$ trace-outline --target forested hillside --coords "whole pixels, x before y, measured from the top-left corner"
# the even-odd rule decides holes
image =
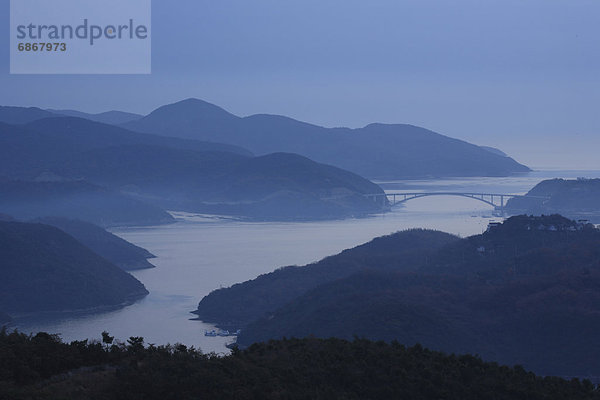
[[[397,340],[406,345],[420,343],[432,349],[450,352],[480,354],[486,359],[509,364],[522,364],[538,373],[580,376],[600,374],[595,361],[600,355],[600,347],[594,339],[600,323],[600,231],[589,224],[583,224],[556,215],[545,217],[517,216],[481,234],[462,239],[444,240],[442,234],[423,231],[408,231],[380,239],[309,266],[285,268],[231,288],[215,291],[200,302],[200,317],[223,323],[239,322],[234,328],[243,328],[237,342],[242,346],[285,337],[336,337],[350,339],[356,335],[375,340]],[[440,239],[437,249],[428,251],[427,237]]]
[[[93,224],[87,222],[65,218],[53,217],[47,217],[36,220],[38,222],[56,227],[72,236],[87,247],[99,255],[125,270],[134,270],[154,267],[147,259],[156,257],[145,249],[132,244],[117,236]]]
[[[508,400],[520,399],[535,400],[594,400],[600,398],[600,394],[590,381],[568,380],[550,377],[538,377],[519,366],[509,367],[483,361],[471,355],[449,355],[424,349],[421,345],[406,347],[396,342],[389,344],[364,340],[347,341],[336,339],[322,340],[314,339],[274,341],[255,345],[226,357],[207,355],[182,345],[143,347],[143,338],[131,337],[126,344],[111,343],[113,339],[105,332],[104,343],[83,341],[69,344],[61,343],[57,337],[43,333],[30,337],[20,334],[1,331],[0,339],[0,397],[15,400],[34,399],[107,400],[136,399],[155,400],[230,399],[363,399],[476,400],[485,399]]]
[[[11,222],[0,222],[0,305],[0,309],[14,316],[15,313],[33,313],[49,311],[66,311],[85,310],[102,307],[116,307],[138,299],[148,294],[143,284],[129,274],[92,251],[58,228],[42,224]]]
[[[200,320],[211,322],[234,329],[241,327],[283,306],[293,299],[322,284],[347,277],[360,271],[370,270],[409,271],[427,260],[438,248],[459,239],[452,235],[435,231],[414,229],[375,239],[370,242],[306,266],[289,266],[260,276],[253,280],[214,291],[202,299],[196,312]]]
[[[546,180],[539,183],[527,193],[525,197],[514,198],[508,201],[506,208],[510,213],[525,213],[538,215],[558,213],[572,218],[581,219],[588,219],[596,223],[600,223],[600,179],[587,179],[581,178],[576,180],[556,179]]]

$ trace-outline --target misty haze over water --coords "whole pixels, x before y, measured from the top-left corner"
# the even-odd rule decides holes
[[[135,0],[76,1],[0,0],[0,27],[5,27],[0,83],[0,399],[142,399],[146,400],[355,398],[388,399],[600,400],[600,134],[600,51],[600,1],[505,0],[501,2],[396,0],[259,1]]]
[[[123,340],[132,335],[143,336],[147,343],[165,344],[178,342],[199,347],[204,351],[227,352],[225,346],[232,338],[204,337],[204,331],[214,329],[213,325],[190,320],[199,300],[213,290],[247,280],[286,265],[304,265],[368,241],[375,237],[414,227],[435,229],[459,235],[463,237],[482,233],[491,219],[495,220],[490,206],[472,199],[446,196],[413,200],[387,214],[373,216],[368,218],[310,222],[248,222],[227,218],[180,213],[176,213],[177,223],[167,226],[113,229],[114,233],[131,242],[147,249],[157,256],[152,262],[157,268],[132,272],[134,276],[142,282],[151,293],[145,298],[120,310],[87,315],[16,318],[15,327],[25,332],[43,331],[60,333],[63,339],[70,340],[100,337],[100,332],[106,330]],[[493,178],[457,178],[451,179],[378,182],[386,191],[437,191],[524,194],[543,179],[553,178],[600,177],[600,171],[541,171],[515,177]]]

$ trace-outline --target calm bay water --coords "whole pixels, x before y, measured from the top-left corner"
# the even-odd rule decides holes
[[[199,300],[213,290],[247,280],[285,265],[303,265],[368,241],[375,237],[414,227],[432,228],[464,236],[482,233],[487,226],[492,210],[490,206],[475,200],[451,196],[440,196],[413,200],[387,214],[366,218],[335,221],[292,223],[271,222],[265,223],[253,223],[209,216],[175,213],[178,222],[167,226],[117,229],[112,232],[129,241],[147,249],[158,257],[152,261],[156,268],[133,272],[134,276],[145,284],[151,294],[134,304],[118,310],[86,315],[31,317],[18,319],[14,326],[24,332],[44,331],[59,334],[66,341],[100,337],[100,333],[105,329],[123,341],[130,336],[143,336],[147,343],[165,344],[177,342],[196,346],[207,352],[226,352],[225,344],[232,338],[204,337],[204,330],[215,329],[211,324],[190,320]],[[387,191],[449,191],[524,194],[541,180],[553,177],[600,177],[600,171],[556,171],[532,173],[522,177],[379,182]]]

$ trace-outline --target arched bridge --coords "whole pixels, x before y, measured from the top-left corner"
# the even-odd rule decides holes
[[[537,196],[530,196],[509,194],[487,193],[452,192],[421,192],[407,193],[401,192],[395,193],[389,192],[384,194],[366,194],[365,197],[371,198],[375,201],[380,201],[386,198],[390,206],[392,206],[404,203],[410,200],[432,196],[457,196],[471,198],[485,203],[493,207],[497,210],[503,211],[507,201],[511,198],[522,198],[526,197],[530,199],[534,199],[547,200],[547,197]]]

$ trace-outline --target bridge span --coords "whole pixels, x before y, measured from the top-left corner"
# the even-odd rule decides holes
[[[525,198],[532,199],[547,200],[549,197],[535,196],[530,196],[510,194],[486,193],[456,192],[387,192],[384,194],[366,194],[365,197],[371,198],[375,201],[382,201],[385,197],[391,207],[415,199],[432,196],[459,196],[474,199],[485,203],[493,207],[497,210],[503,212],[507,201],[512,198]]]

